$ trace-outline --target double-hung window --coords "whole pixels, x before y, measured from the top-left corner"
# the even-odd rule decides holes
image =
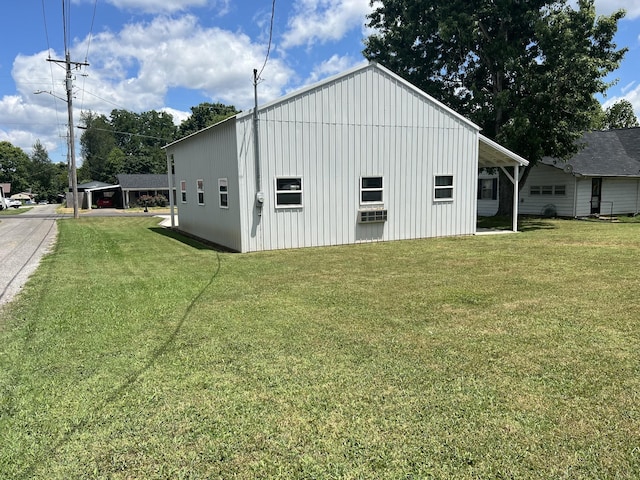
[[[197,183],[197,190],[198,204],[200,205],[204,205],[204,180],[202,179],[198,179],[196,183]]]
[[[497,192],[498,178],[484,178],[478,180],[478,187],[477,200],[497,200]]]
[[[220,208],[229,208],[228,199],[228,182],[227,178],[220,178],[218,180],[219,200],[219,204]]]
[[[302,182],[302,177],[278,177],[276,180],[276,208],[295,208],[302,207],[302,197],[303,193]]]
[[[383,177],[379,176],[375,177],[361,177],[360,186],[360,204],[383,204]]]
[[[181,180],[180,182],[181,198],[181,202],[183,203],[187,203],[187,183],[185,180]]]
[[[453,179],[453,175],[436,175],[434,183],[434,200],[439,201],[448,201],[453,200],[454,183]]]

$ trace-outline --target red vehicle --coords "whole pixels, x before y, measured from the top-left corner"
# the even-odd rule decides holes
[[[97,199],[97,207],[100,208],[110,208],[114,206],[114,203],[112,198],[104,197]]]

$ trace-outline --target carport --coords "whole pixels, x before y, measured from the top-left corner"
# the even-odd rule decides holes
[[[514,153],[490,139],[480,134],[479,137],[478,168],[500,168],[511,182],[513,189],[513,202],[512,225],[512,230],[516,232],[517,228],[519,197],[518,193],[518,184],[520,176],[520,167],[526,167],[529,163],[527,160]],[[513,166],[513,175],[506,169]]]

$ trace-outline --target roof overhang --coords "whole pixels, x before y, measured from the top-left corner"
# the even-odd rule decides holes
[[[101,191],[112,190],[121,188],[120,185],[109,185],[107,186],[103,186],[91,188],[86,188],[85,191],[90,192],[97,191]]]
[[[480,168],[488,168],[518,166],[526,166],[530,163],[527,160],[511,151],[492,140],[480,134],[479,135],[479,143],[478,166]]]

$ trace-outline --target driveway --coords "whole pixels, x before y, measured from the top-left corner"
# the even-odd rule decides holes
[[[36,269],[43,255],[48,252],[53,245],[57,236],[57,219],[69,216],[55,214],[56,205],[37,205],[28,212],[18,215],[0,215],[0,307],[11,301],[24,285],[29,277]]]

